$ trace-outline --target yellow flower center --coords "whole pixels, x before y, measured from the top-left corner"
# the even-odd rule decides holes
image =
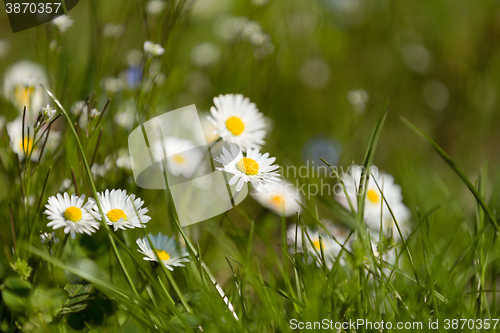
[[[237,169],[242,172],[248,175],[254,175],[258,174],[259,170],[259,164],[254,160],[250,158],[244,157],[237,164]]]
[[[314,242],[313,240],[313,245],[315,246],[317,250],[321,250],[321,245],[319,240],[315,240]]]
[[[162,250],[158,250],[158,248],[156,251],[158,255],[159,258],[163,261],[169,260],[170,259],[170,255],[166,252]]]
[[[118,222],[121,218],[126,219],[127,217],[123,210],[119,209],[111,209],[107,214],[107,216],[111,222]]]
[[[23,141],[22,138],[19,143],[19,146],[21,150],[27,154],[29,154],[32,152],[33,148],[33,139],[25,137]]]
[[[184,164],[185,162],[185,158],[183,156],[179,155],[175,155],[174,157],[173,155],[173,159],[176,163],[180,164]]]
[[[239,117],[233,116],[229,118],[228,118],[226,122],[227,129],[234,135],[238,136],[239,135],[244,131],[245,127],[244,123],[242,121]]]
[[[274,196],[270,199],[272,200],[270,200],[273,205],[280,207],[282,206],[284,201],[282,197],[283,196],[277,195]]]
[[[20,105],[25,106],[29,106],[31,98],[31,95],[34,91],[34,87],[30,86],[26,87],[27,86],[18,86],[15,90],[14,95],[15,93],[15,99]]]
[[[367,195],[368,199],[373,203],[378,203],[380,201],[380,197],[378,193],[375,190],[371,189],[372,190],[368,190]]]
[[[68,208],[67,208],[64,213],[64,217],[68,220],[72,221],[73,222],[78,222],[82,217],[82,212],[80,208],[73,206]]]

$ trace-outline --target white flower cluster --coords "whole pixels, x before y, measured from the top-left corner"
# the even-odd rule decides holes
[[[138,228],[144,228],[151,218],[147,215],[148,209],[144,206],[144,201],[132,194],[128,195],[125,190],[114,190],[97,193],[103,216],[95,200],[91,197],[85,203],[85,195],[78,196],[73,193],[70,197],[67,192],[50,197],[44,213],[50,222],[46,225],[55,229],[63,228],[65,234],[70,234],[74,240],[77,233],[91,235],[97,231],[104,216],[104,222],[113,227],[114,231]],[[156,236],[150,234],[146,237],[136,240],[139,247],[139,252],[145,255],[144,260],[151,261],[160,261],[169,269],[173,271],[173,267],[184,267],[183,263],[188,261],[189,254],[183,246],[173,239],[160,233]],[[41,243],[47,244],[60,242],[54,232],[50,234],[43,231],[40,236]],[[149,244],[150,239],[153,246]]]
[[[144,52],[149,55],[154,57],[161,56],[163,53],[164,55],[165,50],[160,44],[156,44],[150,41],[146,41],[145,43],[144,41]]]
[[[235,17],[230,15],[221,17],[218,21],[217,19],[213,29],[215,34],[224,41],[231,42],[239,39],[250,43],[254,48],[254,57],[259,60],[264,58],[270,54],[274,53],[275,49],[270,36],[266,34],[260,24],[256,21],[250,20],[244,16]]]
[[[46,120],[48,120],[52,118],[55,114],[56,112],[56,108],[54,107],[49,106],[51,105],[46,105],[41,108],[40,112]]]

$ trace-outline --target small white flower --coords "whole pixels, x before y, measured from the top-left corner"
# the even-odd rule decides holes
[[[214,32],[217,36],[223,40],[228,41],[232,41],[237,38],[240,37],[243,30],[248,21],[248,18],[243,16],[236,17],[229,15],[222,15],[215,23],[213,28]]]
[[[328,64],[323,58],[319,57],[313,57],[304,61],[300,68],[299,72],[299,76],[303,83],[308,86],[314,89],[321,89],[326,87],[330,80],[331,76],[331,72],[330,68]]]
[[[221,136],[224,141],[230,142],[238,145],[244,151],[250,148],[255,148],[259,149],[265,143],[264,139],[266,135],[266,123],[263,114],[259,111],[254,103],[251,103],[249,99],[240,94],[228,94],[213,98],[215,107],[211,107],[211,114],[208,118],[217,128],[215,133]]]
[[[255,190],[251,192],[252,197],[256,200],[263,206],[273,211],[279,215],[290,216],[296,214],[301,208],[302,199],[299,191],[293,184],[286,180],[282,179],[280,182],[272,183],[268,192]]]
[[[110,169],[111,169],[111,165],[107,163],[100,164],[94,163],[91,168],[91,170],[92,174],[101,177],[105,177]]]
[[[64,195],[58,194],[55,196],[49,197],[44,214],[48,215],[48,220],[52,220],[47,225],[55,230],[64,227],[64,234],[70,234],[73,239],[76,237],[76,233],[85,233],[90,235],[99,229],[99,224],[90,212],[94,204],[92,200],[89,200],[84,206],[85,194],[79,197],[74,194],[70,197],[66,191]]]
[[[379,231],[382,224],[382,230],[387,237],[393,236],[397,240],[401,238],[388,207],[390,207],[403,233],[406,234],[409,228],[408,223],[410,216],[410,212],[403,202],[402,190],[400,186],[394,183],[394,177],[384,172],[378,172],[377,167],[372,167],[372,173],[365,190],[366,194],[364,215],[365,221],[368,227],[375,231]],[[345,174],[341,177],[346,189],[347,194],[355,210],[357,211],[357,199],[356,194],[358,190],[363,167],[354,165],[349,168],[349,174]],[[349,205],[346,194],[343,190],[337,197],[337,200],[345,207],[349,209]],[[377,187],[381,188],[387,203],[383,199],[382,194]]]
[[[101,114],[99,110],[95,108],[93,108],[90,112],[90,117],[95,118],[99,116],[101,115],[99,114]]]
[[[28,205],[33,206],[35,203],[35,197],[34,195],[30,195],[27,197],[25,197],[20,200],[24,203],[28,203]]]
[[[125,27],[124,26],[119,24],[108,23],[104,26],[103,31],[103,35],[106,37],[117,38],[121,36],[125,31]]]
[[[417,43],[411,43],[403,46],[401,51],[403,56],[403,60],[410,69],[420,74],[424,74],[428,72],[431,67],[432,67],[433,59],[431,52],[424,46]]]
[[[51,233],[50,234],[46,232],[40,232],[40,239],[43,244],[50,243],[58,244],[60,240],[55,235],[55,231]]]
[[[72,112],[79,117],[78,125],[84,130],[92,119],[89,118],[95,118],[99,116],[100,115],[100,111],[99,110],[94,108],[89,111],[88,106],[86,102],[80,101],[82,102],[77,102],[74,107],[74,110],[72,107]]]
[[[147,13],[153,15],[157,15],[161,13],[164,9],[166,6],[165,2],[161,0],[150,0],[146,5],[146,9]]]
[[[244,157],[243,153],[235,145],[231,145],[229,152],[225,147],[222,147],[222,155],[219,157],[215,157],[214,160],[222,164],[224,167],[217,167],[218,170],[228,172],[233,174],[233,177],[229,180],[229,185],[233,185],[237,183],[236,191],[240,191],[245,183],[250,182],[257,191],[270,191],[269,185],[280,180],[278,171],[274,171],[280,167],[277,165],[272,165],[277,158],[269,158],[269,153],[262,154],[257,150],[249,149]]]
[[[205,42],[195,46],[191,52],[191,59],[194,65],[200,67],[204,67],[212,64],[213,63],[217,62],[220,56],[220,51],[218,47],[214,44],[209,42]]]
[[[112,95],[119,92],[124,89],[123,88],[123,83],[121,79],[113,77],[106,77],[101,80],[101,87],[105,90],[108,95]]]
[[[324,258],[328,269],[332,268],[336,258],[338,257],[342,247],[340,244],[343,244],[347,250],[350,250],[350,244],[346,242],[348,234],[341,229],[330,224],[327,224],[328,231],[337,239],[338,243],[324,230],[313,230],[307,227],[305,231],[300,225],[291,224],[287,230],[287,241],[290,253],[307,253],[314,258],[318,266],[322,266],[321,251],[321,247],[323,247]],[[309,237],[309,239],[305,232],[306,230]]]
[[[84,101],[78,101],[71,107],[71,111],[75,116],[79,116],[87,107],[87,103]]]
[[[131,170],[132,169],[130,157],[128,151],[128,149],[123,148],[118,151],[118,156],[116,160],[116,163],[117,167],[123,169],[127,170]]]
[[[59,191],[62,192],[67,191],[73,185],[73,181],[69,178],[65,178],[62,182]]]
[[[152,233],[148,234],[154,249],[152,249],[147,237],[137,239],[136,242],[140,249],[137,251],[145,255],[144,260],[158,262],[157,255],[168,270],[173,271],[174,267],[184,267],[184,262],[189,262],[188,253],[184,246],[183,246],[174,239],[160,233],[155,236]]]
[[[60,131],[51,131],[48,136],[46,145],[45,149],[48,151],[53,152],[58,146],[60,144],[62,135]]]
[[[40,112],[44,116],[45,120],[50,120],[56,113],[56,108],[51,106],[47,104],[46,106],[42,106]]]
[[[21,114],[25,106],[27,110],[27,116],[35,119],[40,109],[48,99],[46,93],[40,85],[42,85],[47,88],[48,84],[48,78],[45,70],[38,64],[28,61],[19,61],[6,70],[4,75],[3,90],[3,95],[18,109]]]
[[[263,30],[261,26],[258,22],[254,21],[249,21],[247,22],[246,22],[242,30],[242,39],[246,41],[250,41],[254,35],[263,33]]]
[[[136,49],[135,49],[128,51],[125,58],[126,62],[129,66],[133,66],[135,67],[140,65],[143,58],[143,54],[140,50]]]
[[[114,119],[119,126],[125,129],[130,130],[133,128],[135,117],[137,113],[135,105],[135,102],[132,100],[126,100],[128,101],[124,102],[121,108],[122,111],[115,114]]]
[[[347,92],[347,97],[349,101],[352,105],[354,110],[356,113],[360,113],[364,112],[366,103],[367,103],[369,99],[369,95],[368,94],[365,90],[361,89],[354,89],[356,90],[351,90]]]
[[[52,24],[57,27],[57,28],[61,33],[65,33],[73,24],[74,21],[68,16],[66,15],[61,15],[52,21]]]
[[[147,216],[148,208],[142,208],[144,202],[139,198],[137,198],[133,195],[128,196],[125,190],[113,190],[111,192],[108,190],[98,194],[98,198],[104,213],[106,222],[108,225],[112,225],[115,232],[119,229],[125,230],[127,228],[143,228],[145,223],[149,222],[151,218]],[[99,220],[103,219],[96,204],[93,208],[93,215]]]
[[[158,56],[162,55],[165,51],[165,50],[160,44],[156,44],[150,41],[146,41],[144,44],[144,49],[145,53],[149,54],[153,56]]]
[[[201,150],[196,148],[194,144],[190,140],[173,137],[168,137],[163,140],[159,140],[154,143],[151,148],[155,160],[159,161],[164,160],[167,156],[167,167],[169,172],[174,176],[182,175],[186,178],[191,178],[198,169],[203,158],[203,154]],[[163,169],[163,165],[159,167]]]

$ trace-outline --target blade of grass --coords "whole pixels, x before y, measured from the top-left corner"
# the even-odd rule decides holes
[[[89,165],[85,156],[84,150],[79,139],[75,128],[67,112],[56,97],[42,85],[41,86],[53,100],[60,109],[66,118],[68,122],[69,126],[73,133],[76,139],[78,148],[84,165],[85,170],[91,186],[93,195],[96,201],[96,204],[99,210],[101,217],[101,224],[106,233],[111,244],[116,257],[125,276],[127,281],[133,292],[138,298],[140,297],[128,271],[117,247],[113,236],[106,222],[105,216],[98,198],[97,191]],[[183,317],[178,317],[181,321],[186,327],[189,331],[191,329]]]
[[[106,294],[118,299],[125,304],[129,304],[135,308],[127,312],[133,311],[135,315],[142,319],[141,322],[146,323],[154,329],[154,325],[150,323],[151,322],[140,315],[141,311],[139,310],[143,307],[147,308],[155,314],[155,316],[164,317],[167,319],[171,319],[166,314],[143,301],[139,296],[131,294],[125,290],[122,289],[115,284],[106,281],[101,277],[95,276],[88,271],[72,265],[66,264],[61,261],[54,258],[47,253],[36,248],[30,247],[28,250],[34,254],[62,269],[81,277],[90,282]],[[155,325],[161,325],[158,321]],[[167,328],[161,327],[163,329]]]
[[[500,228],[497,222],[495,217],[489,208],[484,199],[477,190],[462,170],[441,147],[427,135],[404,117],[401,117],[402,121],[411,129],[420,136],[428,142],[431,146],[438,154],[449,166],[459,177],[462,181],[468,188],[484,211],[486,216],[499,235],[500,233]]]

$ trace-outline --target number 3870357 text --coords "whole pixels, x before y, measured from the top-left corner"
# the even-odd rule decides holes
[[[33,14],[38,13],[42,14],[43,13],[51,14],[52,13],[58,14],[60,9],[62,13],[61,3],[5,3],[6,8],[6,12],[9,14],[13,13],[18,14],[29,13]]]

